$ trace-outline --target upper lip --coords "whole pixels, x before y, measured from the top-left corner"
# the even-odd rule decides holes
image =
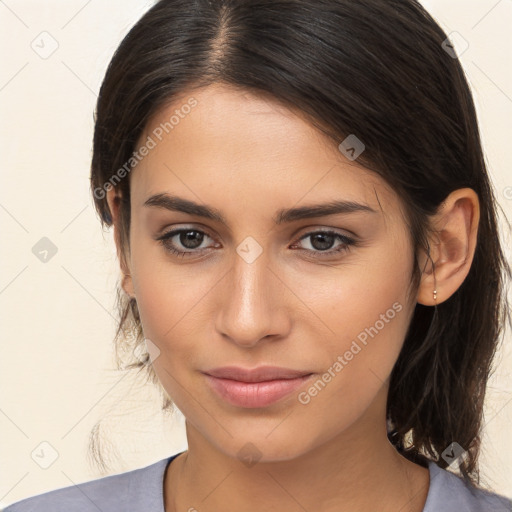
[[[291,379],[305,376],[311,374],[312,372],[291,369],[282,367],[268,366],[262,366],[252,369],[246,369],[241,367],[231,366],[227,366],[213,369],[203,372],[214,377],[235,380],[243,382],[259,382],[282,379]]]

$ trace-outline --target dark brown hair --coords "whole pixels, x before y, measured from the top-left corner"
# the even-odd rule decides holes
[[[213,83],[222,83],[260,94],[268,94],[286,106],[299,111],[337,145],[350,134],[355,134],[366,146],[357,162],[377,173],[392,186],[403,202],[415,254],[422,248],[429,254],[430,217],[451,191],[469,186],[478,194],[481,215],[474,261],[464,282],[450,298],[433,308],[417,304],[400,354],[392,372],[387,404],[388,419],[395,425],[388,438],[404,456],[415,461],[434,460],[442,469],[448,465],[440,454],[454,441],[468,452],[459,472],[472,484],[479,484],[478,460],[485,391],[496,349],[509,314],[505,291],[505,278],[512,275],[501,246],[497,224],[497,205],[486,169],[472,96],[460,62],[446,44],[447,35],[416,0],[162,0],[155,4],[128,33],[113,56],[102,84],[97,105],[90,189],[104,227],[113,224],[105,194],[107,187],[115,184],[121,203],[119,233],[121,245],[129,252],[130,192],[128,177],[112,182],[132,156],[149,118],[179,95]],[[120,322],[116,337],[117,347],[129,347],[128,353],[144,342],[136,303],[119,291]],[[146,370],[154,383],[159,382],[150,364],[133,358],[127,366]],[[411,287],[418,287],[422,271],[415,256]],[[164,409],[173,406],[168,397],[163,402]]]

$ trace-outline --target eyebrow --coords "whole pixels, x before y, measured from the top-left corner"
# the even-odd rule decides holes
[[[338,200],[322,204],[303,206],[294,208],[278,210],[277,214],[273,219],[274,223],[278,225],[304,219],[339,214],[347,214],[359,212],[379,213],[368,205],[346,200]],[[226,219],[218,209],[204,205],[182,198],[164,193],[160,193],[151,196],[145,201],[144,206],[186,213],[222,223],[222,224],[227,225]]]

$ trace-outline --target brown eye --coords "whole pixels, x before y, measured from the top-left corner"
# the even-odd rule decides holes
[[[338,253],[349,250],[350,246],[355,245],[355,241],[352,239],[340,233],[332,231],[319,231],[308,233],[301,238],[300,241],[306,240],[310,240],[311,249],[307,248],[300,249],[313,253],[314,257],[321,257],[325,255],[331,256]],[[333,246],[338,239],[340,244],[337,248],[332,249]]]
[[[183,257],[188,254],[193,254],[201,252],[203,248],[198,250],[205,238],[205,237],[210,238],[207,234],[202,231],[188,228],[189,229],[184,229],[174,230],[166,233],[156,240],[159,240],[166,250],[173,254],[175,254]],[[186,250],[179,250],[182,248]]]

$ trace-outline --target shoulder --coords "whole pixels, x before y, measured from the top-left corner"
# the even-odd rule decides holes
[[[427,498],[423,512],[451,512],[454,510],[462,510],[465,512],[512,512],[512,499],[481,489],[475,489],[468,484],[460,477],[446,470],[442,469],[434,462],[429,461],[430,486]]]
[[[163,512],[163,478],[165,470],[169,462],[179,454],[176,454],[145,467],[109,476],[54,490],[24,499],[6,507],[2,512],[40,512],[44,511],[61,512],[99,512],[110,512],[144,510],[148,512]]]

